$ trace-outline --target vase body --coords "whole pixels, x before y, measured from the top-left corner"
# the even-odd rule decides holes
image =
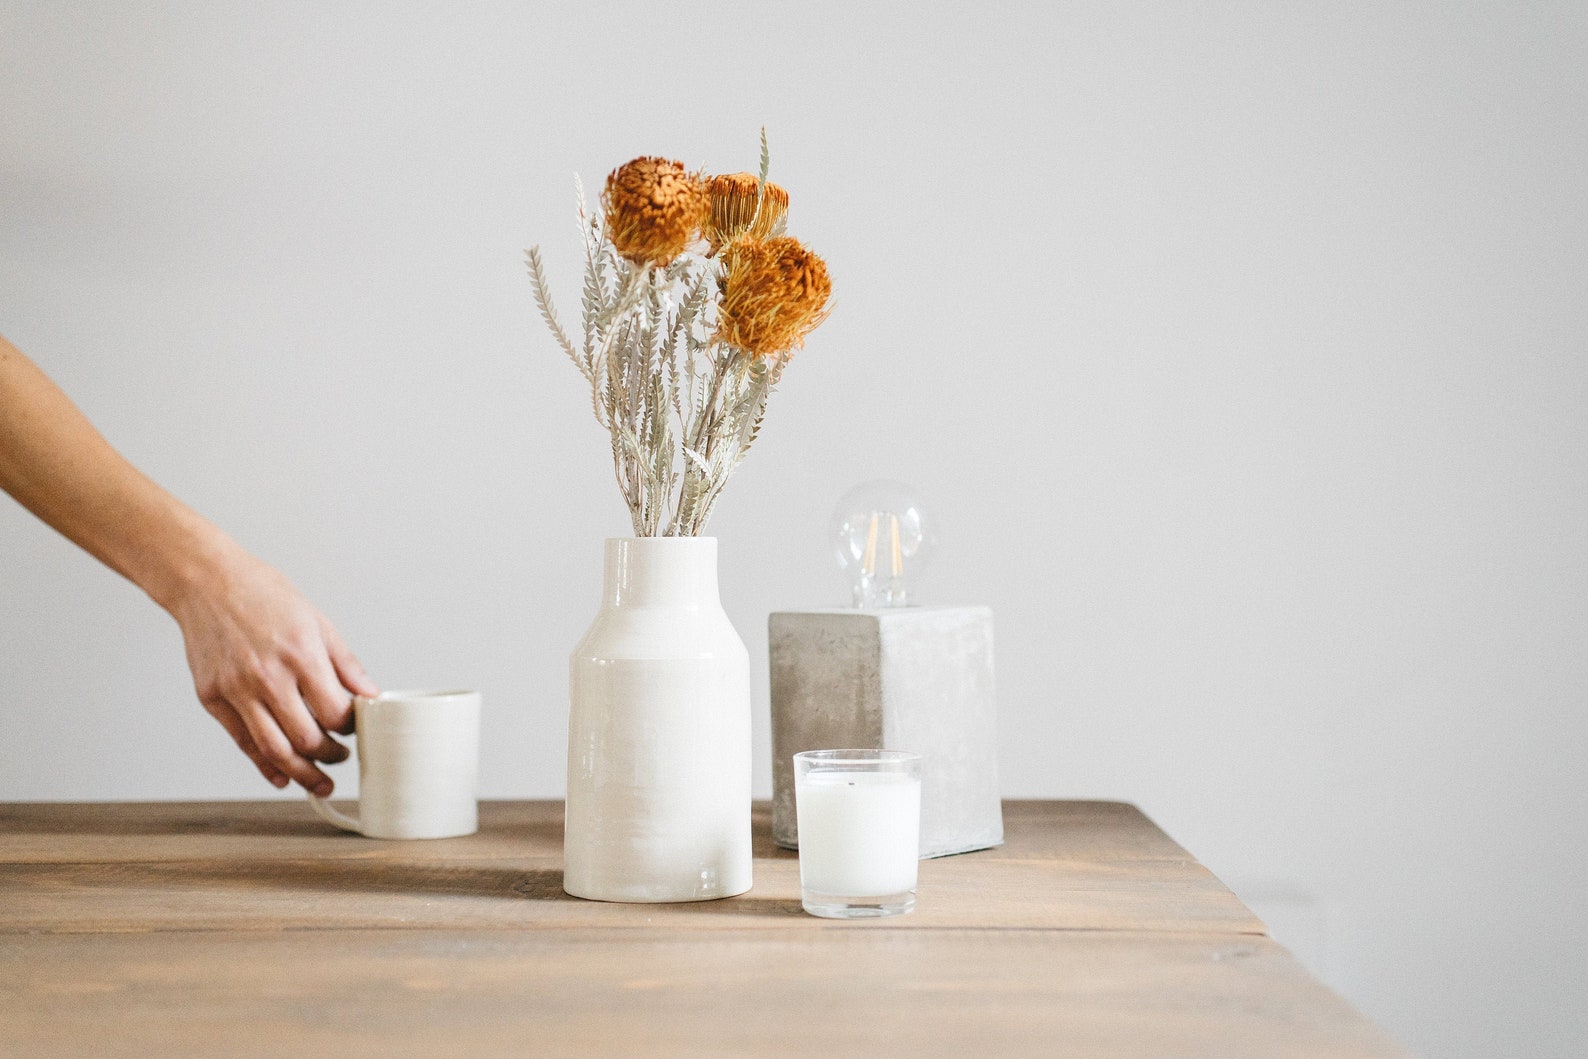
[[[605,542],[603,599],[600,611],[571,656],[564,890],[574,897],[636,903],[709,900],[742,894],[751,887],[750,803],[751,771],[749,668],[747,650],[721,607],[717,586],[715,538],[614,538]]]

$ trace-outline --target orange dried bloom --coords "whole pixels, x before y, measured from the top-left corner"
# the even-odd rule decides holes
[[[756,220],[756,210],[759,180],[755,175],[743,172],[712,177],[706,184],[710,200],[710,216],[706,228],[706,235],[714,252],[737,236],[746,235],[753,239],[764,240],[778,232],[788,210],[789,196],[785,189],[770,182],[766,182],[760,216]]]
[[[802,345],[805,336],[825,319],[827,303],[831,293],[831,281],[825,261],[791,237],[780,237],[764,241],[743,239],[731,244],[725,257],[724,287],[719,305],[718,336],[724,342],[759,357],[775,355]]]
[[[602,198],[609,238],[622,256],[639,266],[665,265],[674,260],[697,235],[709,214],[709,202],[703,183],[676,161],[647,156],[630,161],[609,174]]]

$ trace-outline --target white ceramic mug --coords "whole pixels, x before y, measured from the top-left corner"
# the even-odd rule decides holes
[[[476,691],[390,691],[373,698],[355,697],[354,706],[360,793],[356,817],[348,816],[312,794],[309,803],[319,815],[336,826],[374,838],[395,839],[443,838],[472,834],[477,830],[477,777],[481,697]]]

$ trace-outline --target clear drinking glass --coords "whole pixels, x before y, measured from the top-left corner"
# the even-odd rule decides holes
[[[813,750],[794,755],[796,806],[803,909],[811,914],[829,918],[853,918],[898,915],[913,910],[917,879],[922,758],[914,753],[876,749]]]

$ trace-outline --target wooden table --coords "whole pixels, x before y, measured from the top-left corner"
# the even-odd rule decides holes
[[[332,831],[301,804],[280,802],[0,805],[0,1053],[9,1056],[352,1056],[765,1055],[1358,1057],[1406,1055],[1397,1044],[1306,973],[1223,884],[1130,805],[1092,802],[1008,802],[1006,847],[922,863],[917,911],[889,920],[833,922],[801,913],[796,855],[773,847],[765,805],[756,812],[755,889],[740,899],[689,905],[616,905],[577,901],[561,893],[561,803],[485,802],[479,835],[428,842],[375,841]]]

